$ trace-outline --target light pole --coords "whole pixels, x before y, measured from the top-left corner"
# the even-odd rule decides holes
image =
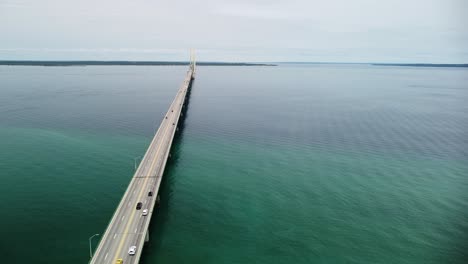
[[[101,234],[95,234],[89,238],[89,242],[90,256],[90,260],[92,257],[92,247],[91,242],[93,237],[100,235]]]
[[[134,159],[134,169],[136,172],[137,166],[137,159],[140,159],[142,157],[140,156],[136,157]]]

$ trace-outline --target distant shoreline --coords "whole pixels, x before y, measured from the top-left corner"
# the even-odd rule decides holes
[[[181,61],[180,62],[162,61],[37,61],[15,60],[0,60],[0,65],[15,66],[180,66],[189,65],[189,62],[185,62]],[[197,62],[197,66],[277,66],[276,64],[260,63],[246,63],[224,62]]]
[[[0,65],[3,66],[180,66],[189,65],[189,62],[181,61],[46,61],[24,60],[0,60]],[[468,64],[456,64],[424,63],[365,63],[343,62],[279,62],[267,63],[225,62],[197,62],[197,66],[277,66],[282,64],[289,65],[293,64],[304,65],[334,65],[332,64],[341,65],[359,65],[382,66],[411,67],[441,67],[464,68],[468,68]]]
[[[370,65],[377,66],[390,66],[417,67],[468,67],[468,64],[435,64],[417,63],[410,63],[406,64],[406,63],[401,64],[395,63],[373,63]]]
[[[468,64],[454,64],[432,63],[381,63],[367,62],[369,63],[363,62],[278,62],[278,64],[289,64],[308,65],[306,64],[313,65],[335,65],[333,64],[340,65],[361,65],[382,66],[390,66],[413,67],[468,67]]]

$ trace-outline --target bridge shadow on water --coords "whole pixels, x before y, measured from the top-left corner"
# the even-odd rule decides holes
[[[159,207],[156,206],[149,227],[149,234],[150,238],[148,242],[145,243],[142,254],[140,259],[140,263],[145,263],[151,259],[155,259],[151,249],[156,252],[160,250],[162,242],[161,234],[162,234],[167,222],[171,196],[173,190],[174,178],[173,180],[174,173],[174,169],[177,165],[181,146],[184,140],[184,135],[183,133],[188,112],[191,93],[195,80],[193,79],[189,87],[185,100],[184,106],[181,112],[181,115],[178,122],[178,129],[175,134],[174,137],[170,152],[171,157],[168,158],[161,183],[159,191],[160,200]]]

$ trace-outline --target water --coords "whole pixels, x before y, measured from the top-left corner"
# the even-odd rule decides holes
[[[389,67],[358,65],[284,65],[277,67],[199,67],[182,128],[173,148],[173,157],[167,168],[161,191],[162,205],[150,228],[150,242],[145,246],[142,263],[466,263],[468,248],[468,86],[468,69]],[[135,157],[143,154],[184,77],[186,67],[152,66],[32,67],[0,66],[0,252],[4,263],[86,263],[89,258],[88,238],[95,233],[102,234],[132,175]]]

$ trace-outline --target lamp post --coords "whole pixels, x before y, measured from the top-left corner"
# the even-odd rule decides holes
[[[140,156],[136,157],[134,159],[134,169],[136,172],[137,166],[137,159],[140,159],[142,157]]]
[[[101,234],[95,234],[89,238],[89,244],[90,254],[90,258],[92,258],[92,247],[91,242],[93,237],[100,235]]]

